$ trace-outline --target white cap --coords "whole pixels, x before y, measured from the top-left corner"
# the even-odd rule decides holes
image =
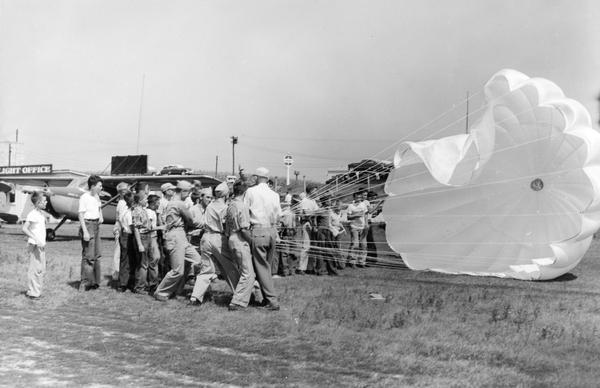
[[[225,195],[229,192],[229,188],[226,182],[222,182],[217,186],[215,188],[215,193],[222,193],[220,194]]]
[[[265,177],[268,178],[269,176],[269,171],[267,168],[263,167],[258,167],[260,168],[257,168],[254,175],[261,177]]]
[[[184,190],[188,191],[192,189],[193,187],[193,186],[190,182],[184,180],[178,181],[176,188],[180,190]]]

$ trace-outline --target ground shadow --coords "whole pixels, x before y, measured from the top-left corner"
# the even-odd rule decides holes
[[[572,281],[577,279],[578,277],[572,273],[567,273],[565,274],[560,276],[554,279],[543,280],[545,281],[543,282],[559,282]]]
[[[81,282],[80,280],[75,280],[77,281],[73,281],[67,282],[68,285],[73,288],[77,290],[79,290],[79,289]]]
[[[229,292],[223,291],[212,291],[210,295],[212,295],[210,297],[215,304],[221,306],[228,306],[230,303],[233,295]]]

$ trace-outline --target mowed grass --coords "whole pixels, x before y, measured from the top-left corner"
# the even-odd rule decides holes
[[[0,322],[4,331],[1,339],[0,384],[23,386],[50,384],[82,385],[181,386],[235,385],[246,386],[597,386],[600,375],[600,265],[596,259],[600,250],[597,240],[579,266],[559,280],[548,282],[528,282],[376,268],[344,270],[339,277],[296,276],[275,281],[283,308],[278,312],[268,312],[256,307],[240,312],[227,312],[228,291],[223,282],[214,283],[213,300],[200,307],[188,307],[183,299],[160,303],[145,295],[119,294],[107,287],[81,294],[74,287],[79,279],[80,246],[74,225],[67,225],[47,248],[49,262],[44,300],[34,302],[25,298],[27,262],[24,238],[15,225],[0,228]],[[109,226],[103,226],[103,273],[109,275],[112,246]],[[371,291],[384,295],[385,301],[370,300]]]

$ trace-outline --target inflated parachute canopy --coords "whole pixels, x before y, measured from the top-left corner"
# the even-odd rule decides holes
[[[383,212],[387,223],[386,236],[391,247],[402,256],[411,269],[523,279],[552,279],[564,274],[576,266],[584,255],[600,225],[600,134],[591,127],[590,115],[579,102],[566,98],[558,86],[546,79],[532,78],[513,70],[501,70],[485,84],[485,112],[469,133],[428,141],[403,143],[395,155],[394,168],[386,182],[386,191],[390,196],[386,201]]]

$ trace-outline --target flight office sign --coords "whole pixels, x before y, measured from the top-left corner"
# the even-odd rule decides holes
[[[35,165],[13,166],[0,166],[0,176],[30,175],[48,174],[52,174],[52,164],[44,164],[42,165]]]

